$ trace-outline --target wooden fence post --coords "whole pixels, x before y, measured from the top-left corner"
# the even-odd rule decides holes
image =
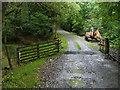
[[[18,61],[17,62],[19,66],[20,64],[20,58],[19,49],[17,47],[17,57]]]
[[[99,49],[101,52],[101,43],[102,45],[101,40],[103,39],[100,39],[100,45]]]
[[[59,51],[59,45],[60,41],[58,38],[57,43],[57,47],[59,53],[60,49]]]
[[[105,54],[109,54],[109,42],[108,38],[105,38]]]
[[[37,56],[39,60],[39,43],[37,46]]]
[[[7,46],[5,44],[6,53],[8,60],[8,64],[9,62],[10,69],[12,69],[12,66],[11,61],[9,55]]]

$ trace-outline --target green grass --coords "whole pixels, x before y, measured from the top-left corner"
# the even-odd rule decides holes
[[[65,36],[59,33],[57,33],[57,35],[62,42],[61,45],[63,47],[61,51],[63,51],[67,49],[68,45],[68,41],[66,37],[63,37]]]
[[[42,54],[40,55],[44,56],[42,55],[43,53],[46,54],[44,53],[48,54],[52,51],[57,51],[56,45],[55,42],[52,42],[48,43],[39,45],[39,47],[42,47],[38,49],[41,50],[39,52],[40,54],[38,55]],[[21,52],[21,54],[27,53],[28,51],[28,54],[22,55],[23,56],[29,55],[31,56],[24,57],[21,59],[30,58],[36,56],[37,56],[37,49],[33,49],[35,50],[32,50]],[[30,46],[30,47],[23,48],[20,50],[24,50],[36,48],[38,46]],[[29,53],[30,51],[32,53]],[[55,45],[50,45],[53,44]],[[43,48],[43,46],[44,46],[44,47]],[[56,49],[55,50],[55,48],[56,48]],[[44,50],[43,51],[43,49],[44,49]],[[36,55],[33,55],[34,54]]]
[[[80,45],[76,42],[75,42],[73,38],[72,39],[74,42],[76,46],[80,51],[81,49]],[[80,36],[77,36],[77,34],[73,32],[69,32],[70,34],[75,36],[78,37]]]
[[[57,53],[59,54],[48,57],[36,60],[36,61],[30,63],[24,64],[20,65],[22,66],[17,67],[12,70],[5,76],[4,77],[3,84],[3,88],[31,88],[39,83],[40,83],[40,79],[41,79],[43,78],[39,78],[40,74],[38,71],[40,68],[42,71],[41,67],[45,64],[46,60],[46,59],[51,58],[53,58],[59,55],[61,55],[61,53]]]
[[[15,58],[17,58],[16,53],[16,48],[19,46],[15,44],[2,44],[2,63],[3,67],[8,67],[9,66],[6,54],[5,45],[6,45],[8,50],[9,56],[13,65],[16,65]]]
[[[76,46],[80,51],[81,49],[80,45],[76,42],[75,43]]]
[[[94,49],[99,50],[99,48],[98,43],[92,42],[87,42],[88,45]]]
[[[26,64],[21,64],[21,65],[14,68],[12,69],[14,70],[9,71],[6,76],[5,74],[2,81],[4,82],[3,83],[3,88],[31,88],[38,85],[43,78],[41,78],[42,74],[41,76],[40,70],[42,70],[42,68],[45,64],[47,59],[53,58],[58,56],[62,54],[61,52],[59,53],[58,53],[55,55],[50,56],[36,60],[37,61],[30,62]],[[62,47],[63,47],[61,51],[64,51],[67,47],[68,46],[67,39],[61,34],[57,33],[59,38],[60,40],[61,38],[62,44],[61,42]]]

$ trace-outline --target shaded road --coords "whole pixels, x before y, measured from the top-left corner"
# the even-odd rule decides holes
[[[50,59],[49,64],[48,63],[45,67],[45,70],[41,73],[43,73],[44,80],[39,87],[42,88],[48,88],[46,87],[53,88],[117,88],[119,87],[118,83],[119,79],[118,77],[119,67],[118,63],[111,61],[106,58],[98,51],[93,49],[86,44],[85,40],[79,37],[69,34],[69,33],[62,30],[58,30],[58,32],[64,35],[68,40],[68,46],[67,50],[62,53],[65,53],[61,56],[54,59]],[[79,42],[77,43],[81,46],[81,50],[78,50],[75,44],[75,42]]]

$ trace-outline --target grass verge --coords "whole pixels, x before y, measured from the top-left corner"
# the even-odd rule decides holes
[[[57,33],[58,38],[62,41],[61,46],[64,47],[60,50],[62,51],[66,50],[68,46],[68,41],[66,37],[63,37],[65,36],[59,33]]]
[[[80,51],[81,49],[80,45],[76,42],[75,43],[76,46]]]
[[[8,74],[4,76],[2,82],[3,80],[2,84],[3,82],[3,88],[32,88],[37,85],[40,84],[40,80],[42,80],[42,78],[40,78],[41,74],[39,71],[40,70],[42,70],[42,66],[45,65],[47,59],[53,58],[61,55],[62,54],[61,52],[55,55],[51,56],[50,56],[43,58],[37,60],[26,64],[22,64],[19,66],[8,72]],[[61,51],[64,51],[67,47],[68,46],[67,39],[61,34],[57,33],[57,34],[59,38],[62,42],[61,44],[63,48],[62,49]]]
[[[46,60],[46,59],[53,58],[61,54],[59,53],[56,55],[55,55],[48,57],[40,59],[37,60],[26,64],[22,64],[22,65],[17,67],[10,71],[9,72],[6,76],[4,76],[3,84],[3,88],[31,88],[39,83],[40,83],[40,81],[39,77],[40,73],[38,72],[39,68],[41,71],[41,67],[45,64]]]
[[[99,50],[99,48],[98,43],[92,42],[87,42],[88,45],[94,49]]]

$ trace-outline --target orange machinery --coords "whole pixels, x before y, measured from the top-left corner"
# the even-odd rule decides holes
[[[96,32],[86,32],[85,35],[85,40],[90,41],[88,40],[93,40],[94,39],[98,41],[102,38],[100,34],[99,30],[94,31]]]

